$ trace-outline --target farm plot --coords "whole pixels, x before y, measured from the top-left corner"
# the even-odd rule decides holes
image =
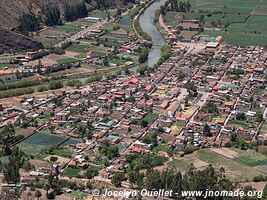
[[[218,168],[224,167],[225,170],[228,177],[232,179],[237,181],[241,181],[252,180],[254,176],[261,175],[266,175],[267,171],[257,170],[259,169],[250,166],[244,163],[253,163],[254,161],[254,166],[263,163],[256,163],[257,161],[256,159],[252,161],[247,159],[247,157],[245,158],[244,152],[239,152],[239,157],[232,159],[226,158],[226,157],[214,152],[209,149],[204,149],[196,152],[195,154],[197,158],[206,162],[213,165],[214,167],[220,169]],[[240,161],[242,158],[242,162]]]
[[[257,0],[253,1],[247,0],[190,0],[192,6],[191,11],[185,15],[185,19],[200,19],[201,14],[205,17],[204,21],[206,26],[205,29],[204,34],[208,34],[216,36],[221,35],[224,39],[224,43],[235,45],[242,45],[247,46],[251,45],[260,46],[267,46],[267,40],[267,0]],[[210,26],[216,27],[216,25],[222,25],[226,26],[225,28],[216,30],[211,30]]]
[[[209,12],[219,11],[223,13],[234,13],[247,14],[253,11],[254,8],[256,8],[260,1],[261,0],[250,1],[252,0],[190,0],[190,2],[192,5],[192,10],[199,11],[211,11]]]
[[[182,158],[173,159],[173,160],[167,163],[167,167],[173,167],[182,172],[186,171],[191,163],[198,169],[202,169],[208,166],[208,164],[212,164],[216,169],[224,168],[226,172],[226,176],[231,179],[238,182],[242,181],[253,180],[254,176],[262,175],[265,176],[267,175],[266,162],[267,156],[256,152],[252,150],[244,151],[237,149],[228,149],[222,148],[224,149],[202,149],[195,152]]]
[[[62,31],[67,33],[71,33],[78,32],[82,30],[79,26],[74,24],[75,23],[69,22],[65,23],[64,25],[58,26],[55,28],[55,30]]]
[[[89,45],[79,44],[74,44],[70,46],[66,49],[69,51],[73,51],[76,52],[85,53],[89,51],[90,49],[89,50]]]
[[[74,63],[80,61],[79,59],[71,58],[63,58],[56,61],[58,62],[56,63],[61,64],[67,64]]]

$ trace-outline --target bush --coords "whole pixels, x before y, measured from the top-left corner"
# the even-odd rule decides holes
[[[50,90],[53,90],[58,89],[63,87],[63,85],[61,81],[52,81],[48,84],[50,85],[48,86]]]
[[[256,175],[253,179],[254,182],[259,182],[267,180],[267,177],[265,178],[261,175],[257,176]]]
[[[50,159],[51,162],[56,162],[58,159],[59,158],[55,156],[51,156]]]
[[[43,92],[48,90],[49,89],[45,86],[42,85],[38,87],[37,90],[39,92]]]
[[[197,147],[190,146],[186,146],[184,149],[184,153],[186,154],[190,154],[194,152],[194,151],[198,149]]]

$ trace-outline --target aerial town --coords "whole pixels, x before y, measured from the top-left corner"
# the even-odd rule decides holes
[[[267,20],[267,1],[258,1],[255,5],[244,0],[245,8],[237,4],[237,0],[218,2],[217,8],[211,0],[203,0],[206,4],[198,4],[194,1],[158,0],[138,1],[134,0],[119,6],[101,9],[90,8],[86,0],[86,16],[83,6],[77,6],[79,15],[71,20],[67,18],[73,16],[67,8],[64,24],[43,25],[37,30],[27,30],[27,38],[35,45],[42,45],[36,49],[21,47],[7,51],[7,44],[0,52],[0,178],[1,182],[0,199],[57,199],[61,200],[82,199],[203,199],[205,190],[240,190],[247,192],[247,196],[224,196],[219,199],[266,199],[267,195],[267,52],[267,25],[257,23]],[[246,16],[246,19],[238,32],[232,27]],[[183,196],[183,191],[202,191],[201,195],[192,194]],[[242,31],[243,26],[247,26],[247,32]],[[209,199],[218,199],[210,194]],[[252,26],[257,31],[251,32]],[[164,196],[159,192],[165,190]],[[246,33],[247,39],[243,38]]]

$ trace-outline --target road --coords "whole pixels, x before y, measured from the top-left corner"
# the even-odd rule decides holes
[[[62,46],[64,43],[77,40],[83,37],[87,34],[91,32],[93,30],[98,28],[99,27],[100,27],[109,22],[107,19],[105,19],[103,20],[98,22],[90,26],[91,27],[86,28],[75,34],[55,45],[55,47],[62,47]],[[112,22],[111,20],[110,22]]]

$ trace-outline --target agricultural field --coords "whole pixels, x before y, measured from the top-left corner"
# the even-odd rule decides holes
[[[128,31],[132,33],[132,26],[131,28],[132,21],[131,17],[128,13],[128,15],[126,15],[122,17],[121,18],[119,23],[121,28],[126,31]]]
[[[190,31],[185,30],[181,31],[179,35],[182,37],[183,37],[183,39],[187,40],[191,40],[192,37],[197,34],[197,31]]]
[[[267,156],[261,153],[251,150],[241,150],[232,148],[234,149],[221,149],[217,152],[211,149],[202,149],[191,154],[187,155],[183,158],[174,159],[166,165],[170,167],[174,167],[179,170],[185,171],[192,162],[196,168],[202,169],[205,168],[208,164],[212,164],[215,168],[219,169],[222,167],[224,168],[227,174],[226,175],[231,179],[237,181],[243,181],[252,180],[254,176],[260,175],[267,176]]]
[[[80,61],[80,60],[73,58],[65,58],[57,60],[57,63],[60,64],[68,64]]]
[[[267,134],[267,122],[265,122],[267,121],[263,122],[261,127],[260,130],[260,134]]]
[[[71,33],[78,32],[82,30],[79,26],[74,24],[75,23],[69,22],[65,23],[64,25],[58,26],[55,28],[55,30],[62,31],[67,33]]]
[[[148,114],[142,119],[148,122],[149,123],[151,123],[156,119],[157,115],[152,113],[150,113]]]
[[[80,25],[84,24],[86,23],[80,20],[78,20],[74,22],[68,22],[60,26],[52,27],[46,28],[48,29],[43,30],[38,33],[34,35],[33,40],[37,41],[42,42],[45,47],[48,48],[58,43],[63,40],[63,36],[70,33],[74,33],[79,31],[82,30],[79,26],[82,26]],[[89,25],[90,24],[85,24],[87,25]]]
[[[175,27],[177,25],[177,21],[178,22],[182,19],[182,15],[181,13],[175,12],[170,11],[169,13],[168,11],[164,17],[164,20],[167,25]]]
[[[63,174],[70,177],[74,177],[78,175],[81,171],[81,169],[69,167],[66,169],[65,169]]]
[[[90,45],[80,44],[74,44],[70,46],[65,50],[71,51],[83,53],[85,53],[89,51],[90,51],[89,46]]]
[[[223,13],[234,13],[247,14],[251,12],[256,8],[259,6],[262,1],[260,0],[253,0],[255,1],[247,0],[189,0],[192,5],[192,9],[190,10],[199,11],[208,11],[212,12],[216,11],[220,11]],[[266,0],[263,0],[263,2],[267,2]]]
[[[257,0],[253,1],[247,0],[190,0],[192,6],[191,11],[185,14],[183,18],[191,20],[199,19],[202,14],[205,18],[205,26],[204,31],[200,34],[207,34],[215,36],[222,35],[225,43],[236,45],[252,45],[267,46],[267,0]],[[177,14],[179,17],[179,13],[175,12],[167,12],[165,19],[167,25],[171,25],[175,27],[178,23],[178,20],[172,20],[177,18]],[[216,28],[216,25],[225,26],[224,28]]]

